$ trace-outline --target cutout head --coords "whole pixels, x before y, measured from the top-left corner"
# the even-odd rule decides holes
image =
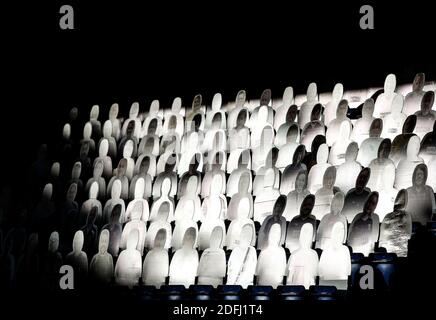
[[[389,155],[391,151],[391,140],[387,138],[385,139],[383,139],[379,146],[377,156],[380,159],[388,159]]]
[[[134,221],[138,221],[141,219],[143,211],[143,205],[142,201],[136,201],[133,206],[133,208],[131,214],[131,220]]]
[[[99,187],[97,182],[95,181],[91,184],[89,192],[89,199],[97,199],[98,194],[99,190]]]
[[[68,202],[73,202],[75,200],[77,193],[77,185],[76,183],[72,183],[69,187],[67,193],[66,198]]]
[[[331,204],[331,213],[336,215],[340,214],[344,206],[345,196],[343,192],[337,192],[332,199]]]
[[[298,109],[297,105],[294,104],[289,107],[286,114],[286,118],[285,118],[287,123],[290,123],[295,122],[298,113]]]
[[[51,200],[53,191],[53,187],[51,183],[49,183],[44,186],[44,187],[42,195],[44,200],[49,201]]]
[[[201,94],[197,94],[194,98],[192,104],[192,110],[199,110],[201,108],[202,102],[202,96]]]
[[[143,177],[139,177],[141,178],[137,179],[135,186],[134,194],[134,198],[137,199],[142,199],[144,194],[145,188],[145,180]]]
[[[334,87],[334,88],[332,92],[332,100],[335,101],[340,101],[342,99],[344,90],[343,85],[341,83],[337,83]]]
[[[106,254],[108,249],[109,244],[109,240],[110,236],[109,230],[105,229],[103,231],[102,229],[99,239],[99,254]]]
[[[301,217],[306,218],[310,216],[314,206],[315,202],[315,196],[312,194],[310,194],[306,196],[302,202],[300,208],[300,216],[303,216]]]
[[[323,164],[327,163],[329,153],[327,144],[324,143],[319,146],[317,154],[317,164]]]
[[[237,127],[240,128],[244,127],[246,123],[248,114],[247,113],[249,112],[245,109],[241,109],[238,114],[237,119]]]
[[[260,99],[260,106],[268,106],[271,100],[272,94],[270,89],[265,89],[262,93]]]
[[[279,220],[280,220],[281,215],[282,216],[285,209],[287,200],[286,196],[282,195],[280,195],[275,202],[272,213],[273,217]]]
[[[176,97],[173,101],[171,109],[173,114],[179,114],[182,106],[182,101],[180,97]]]
[[[30,254],[36,254],[36,251],[38,248],[39,237],[37,233],[31,233],[28,239],[27,246],[27,252]]]
[[[139,104],[138,102],[134,102],[134,104],[133,102],[130,108],[129,114],[129,118],[131,119],[134,119],[138,117],[139,111]]]
[[[369,98],[365,100],[365,101],[362,108],[362,118],[367,119],[368,119],[372,118],[374,110],[375,104],[374,100],[371,98]]]
[[[110,220],[112,224],[119,223],[119,221],[122,211],[122,205],[119,203],[117,203],[113,208],[111,212],[110,219]]]
[[[428,169],[427,167],[423,162],[415,167],[413,174],[412,179],[413,186],[421,187],[425,185],[427,181],[428,173]]]
[[[66,123],[63,128],[63,138],[67,140],[70,139],[71,133],[71,125],[68,123]]]
[[[291,143],[292,142],[296,144],[299,133],[299,128],[297,124],[295,123],[294,123],[290,125],[286,134],[286,141],[287,143]]]
[[[168,219],[170,212],[170,203],[167,201],[163,201],[165,202],[162,202],[159,208],[157,218],[158,221],[168,221]]]
[[[51,176],[54,178],[58,178],[60,174],[60,164],[59,162],[55,162],[52,164],[51,171]]]
[[[166,159],[165,168],[165,172],[173,172],[176,165],[177,155],[174,153],[173,153]]]
[[[164,249],[167,238],[167,233],[166,229],[162,228],[157,231],[154,241],[154,248],[157,249]]]
[[[212,101],[212,110],[217,111],[219,111],[221,109],[222,101],[222,95],[220,93],[216,93],[213,98]]]
[[[312,245],[313,239],[313,232],[314,234],[313,225],[310,223],[305,223],[301,228],[299,238],[300,249],[310,249]]]
[[[101,177],[103,173],[104,165],[102,160],[99,160],[95,163],[93,173],[93,177],[96,178],[96,179]]]
[[[336,167],[332,166],[329,166],[325,171],[323,177],[323,187],[329,189],[333,189],[336,178]]]
[[[302,192],[302,191],[307,189],[308,180],[308,176],[307,171],[303,169],[304,170],[300,170],[297,174],[295,182],[295,190],[298,192]]]
[[[56,231],[55,231],[51,233],[49,238],[48,249],[49,252],[54,253],[58,251],[59,245],[59,233]]]
[[[396,77],[394,74],[390,74],[386,77],[384,85],[384,90],[385,94],[393,94],[395,90],[396,86]]]
[[[268,235],[268,246],[278,246],[280,245],[281,235],[281,225],[277,223],[275,223],[271,225]]]
[[[95,223],[98,215],[98,208],[97,206],[93,206],[88,214],[86,222],[86,226],[88,227],[92,227]]]
[[[420,140],[418,136],[412,136],[409,140],[407,146],[407,158],[412,159],[414,159],[418,157],[418,155],[420,147]]]
[[[81,144],[80,153],[80,159],[86,159],[88,156],[90,147],[89,142],[85,142]]]
[[[274,130],[271,126],[267,125],[262,129],[262,131],[260,141],[260,146],[263,147],[268,147],[272,145],[273,144],[274,136]]]
[[[72,173],[71,175],[72,179],[76,180],[80,178],[81,170],[81,162],[76,162],[73,166]]]
[[[417,116],[415,115],[409,115],[406,119],[403,125],[402,132],[404,134],[409,134],[413,133],[414,130],[416,125],[417,120]]]
[[[104,123],[103,128],[103,135],[106,139],[107,138],[111,137],[113,128],[112,123],[110,120],[106,120]]]
[[[294,165],[298,165],[301,164],[302,160],[304,159],[305,153],[305,146],[303,145],[299,145],[295,150],[293,156],[292,164]]]
[[[215,226],[212,231],[211,233],[210,240],[210,248],[213,249],[219,249],[221,246],[223,240],[224,234],[222,228],[219,226]]]
[[[247,223],[241,228],[240,241],[239,241],[241,246],[246,247],[251,245],[254,236],[254,234],[255,236],[253,227],[251,224]]]
[[[394,211],[405,211],[406,207],[407,207],[408,197],[407,192],[405,189],[401,189],[398,193],[395,200],[394,205]]]
[[[316,101],[317,97],[317,87],[316,83],[313,83],[313,82],[309,84],[307,91],[307,101],[311,102]]]
[[[323,135],[317,135],[313,140],[311,146],[311,153],[313,153],[316,155],[318,152],[319,148],[321,145],[326,143],[326,137]],[[328,151],[328,148],[327,149]]]
[[[340,101],[337,107],[336,114],[336,118],[339,119],[345,119],[347,115],[348,107],[348,101],[344,99]]]
[[[348,141],[350,137],[352,128],[352,125],[347,121],[343,121],[340,126],[339,131],[339,137],[341,140]]]
[[[424,87],[425,83],[425,74],[423,73],[417,73],[413,81],[413,91],[422,91]]]
[[[244,150],[240,155],[238,161],[238,168],[247,168],[250,160],[250,151],[248,150]]]
[[[289,87],[286,87],[283,94],[283,98],[282,100],[283,106],[285,106],[286,107],[291,105],[294,99],[294,94],[293,89],[290,85]]]
[[[159,100],[155,99],[157,100],[153,100],[151,103],[149,111],[149,114],[157,114],[159,111],[160,106],[159,101]]]
[[[90,120],[92,120],[96,121],[98,119],[99,113],[99,106],[97,105],[93,105],[90,112]]]
[[[124,146],[123,153],[123,157],[126,158],[131,158],[133,153],[133,141],[129,139],[125,144]]]
[[[371,171],[369,167],[364,167],[360,172],[357,178],[356,177],[356,182],[355,187],[358,191],[362,191],[366,186],[369,180]]]
[[[182,244],[183,247],[186,248],[193,249],[194,246],[196,241],[197,233],[194,227],[190,227],[188,228],[187,228],[183,237]]]
[[[235,107],[243,107],[246,101],[246,92],[245,90],[241,90],[237,93],[235,101]]]
[[[115,104],[112,104],[109,112],[109,119],[111,120],[115,120],[117,118],[119,111],[119,105],[117,103],[113,103]]]
[[[75,121],[78,117],[78,108],[74,107],[70,110],[69,116],[72,121]]]
[[[147,131],[149,132],[146,132],[150,135],[155,135],[157,130],[158,122],[157,118],[154,118],[150,120]]]
[[[79,253],[82,251],[84,242],[84,235],[82,231],[80,230],[76,232],[74,236],[72,246],[74,254],[75,253]]]
[[[311,121],[319,121],[321,118],[322,110],[323,108],[321,104],[319,103],[317,103],[313,108],[311,114]]]
[[[427,91],[424,95],[421,102],[421,111],[424,116],[426,116],[430,114],[434,101],[435,95],[433,91]]]
[[[358,149],[358,144],[355,142],[351,142],[348,146],[346,150],[345,159],[348,163],[350,161],[354,161],[357,159],[359,148]]]
[[[132,137],[135,129],[135,120],[130,120],[128,123],[126,130],[126,136],[128,137]]]
[[[91,139],[92,131],[92,124],[89,122],[87,122],[84,127],[83,132],[83,136],[84,140],[89,140]]]
[[[171,182],[170,178],[166,177],[162,182],[161,187],[161,196],[165,196],[168,197],[171,187]]]
[[[248,172],[243,172],[240,177],[238,187],[238,192],[244,194],[248,193],[249,188],[250,184],[250,176]]]
[[[378,192],[374,191],[372,192],[371,192],[366,201],[363,208],[363,212],[367,215],[371,215],[374,214],[376,208],[378,203],[379,196]]]
[[[118,179],[116,179],[113,183],[111,191],[111,197],[113,200],[117,200],[120,199],[122,187],[121,181]]]
[[[150,157],[148,156],[144,156],[141,161],[140,164],[139,168],[139,172],[142,174],[147,174],[149,170],[150,166]]]
[[[169,121],[168,125],[168,129],[171,130],[175,130],[177,127],[177,117],[175,115],[171,115],[168,121]]]
[[[126,174],[127,166],[127,160],[128,159],[124,158],[119,161],[117,169],[117,176],[120,177],[124,176]]]
[[[191,196],[195,194],[197,189],[198,183],[198,179],[196,175],[193,175],[189,177],[186,188],[186,194]],[[212,187],[211,188],[212,190]]]
[[[382,119],[378,118],[377,118],[372,121],[369,132],[369,137],[373,138],[377,138],[380,137],[383,127],[383,123]]]

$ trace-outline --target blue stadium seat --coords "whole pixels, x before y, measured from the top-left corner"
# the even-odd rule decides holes
[[[272,298],[273,289],[272,286],[248,286],[247,290],[249,298],[252,300],[257,300],[262,301],[271,300]]]
[[[242,299],[243,289],[240,285],[219,285],[217,289],[217,294],[219,298],[219,299],[226,300],[240,300]]]
[[[148,301],[155,300],[156,298],[156,292],[157,290],[155,286],[149,285],[145,285],[143,286],[139,286],[134,288],[134,291],[136,299],[140,301]]]
[[[168,300],[182,300],[185,298],[186,290],[184,286],[182,285],[165,285],[160,288],[161,294],[163,299]]]
[[[191,296],[193,299],[203,301],[212,299],[214,291],[214,289],[212,285],[191,285],[189,288]]]
[[[318,301],[336,301],[337,299],[337,290],[335,286],[310,286],[309,291],[310,297],[315,300]]]
[[[280,300],[293,301],[302,301],[304,300],[306,296],[306,292],[304,286],[292,285],[286,285],[282,286],[278,286],[277,289],[277,295]]]
[[[368,258],[371,264],[374,268],[374,273],[375,281],[374,285],[376,290],[389,290],[393,283],[393,277],[395,273],[397,257],[395,253],[371,253]]]
[[[360,278],[359,274],[359,270],[364,263],[365,256],[361,253],[352,253],[351,256],[351,264],[352,262],[351,269],[351,285],[354,289],[357,285],[358,287],[358,282]]]
[[[432,234],[436,236],[436,221],[430,221],[432,222],[427,222],[427,230]]]

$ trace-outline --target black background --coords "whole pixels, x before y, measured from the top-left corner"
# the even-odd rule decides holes
[[[370,1],[256,1],[176,1],[64,1],[0,2],[2,86],[0,126],[2,176],[0,185],[14,185],[18,200],[29,166],[34,160],[37,147],[42,143],[52,144],[60,137],[70,109],[75,105],[86,118],[93,103],[101,106],[100,118],[106,117],[111,103],[119,102],[122,115],[127,115],[132,102],[139,101],[141,110],[146,110],[152,100],[158,98],[162,107],[169,107],[174,97],[181,96],[185,105],[190,105],[194,94],[202,93],[205,102],[210,102],[214,93],[221,92],[225,101],[233,99],[239,89],[246,89],[249,98],[258,98],[264,88],[271,88],[274,96],[280,96],[286,86],[293,85],[295,93],[304,93],[309,82],[316,81],[320,92],[331,91],[335,83],[342,82],[346,89],[382,86],[387,73],[396,73],[398,83],[411,82],[416,72],[425,72],[428,80],[436,80],[434,45],[435,33],[434,12],[430,2]],[[361,30],[359,26],[359,7],[364,4],[372,4],[375,12],[375,30]],[[59,25],[59,8],[64,4],[71,4],[75,11],[75,30],[60,30]]]
[[[246,89],[249,98],[258,98],[264,88],[271,88],[274,96],[280,96],[286,86],[292,85],[295,93],[305,93],[308,83],[316,80],[320,92],[331,91],[336,82],[343,82],[345,89],[381,86],[387,73],[396,73],[398,83],[411,82],[416,72],[425,72],[429,80],[435,80],[434,32],[434,13],[429,2],[404,3],[397,1],[375,1],[350,3],[342,1],[237,1],[128,1],[78,1],[65,0],[33,3],[18,2],[3,4],[1,9],[2,37],[2,106],[1,127],[3,184],[12,182],[20,185],[21,177],[34,159],[37,146],[60,136],[69,111],[74,106],[78,107],[82,116],[87,117],[92,104],[100,104],[100,117],[106,117],[110,105],[117,101],[120,105],[122,114],[127,115],[132,102],[139,101],[141,110],[146,110],[152,100],[158,98],[162,107],[169,107],[174,97],[181,96],[185,105],[190,105],[194,94],[202,93],[204,101],[210,102],[214,92],[222,92],[224,101],[233,99],[239,89]],[[359,7],[364,4],[372,4],[375,12],[375,30],[361,30],[359,26]],[[75,17],[75,30],[61,30],[59,26],[60,8],[64,4],[73,5]]]

